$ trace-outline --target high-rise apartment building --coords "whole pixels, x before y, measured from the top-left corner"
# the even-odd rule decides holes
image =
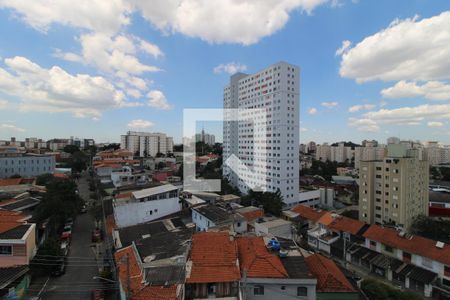
[[[420,154],[419,150],[404,144],[391,144],[387,146],[387,155],[381,160],[364,160],[360,162],[359,213],[359,219],[368,223],[385,224],[390,224],[408,230],[414,218],[421,214],[428,215],[428,194],[429,172],[428,162],[425,157]]]
[[[262,122],[258,117],[252,124],[248,122],[225,120],[223,138],[223,160],[226,161],[231,155],[235,155],[243,164],[235,174],[227,164],[223,168],[223,175],[228,178],[231,184],[238,188],[241,192],[246,193],[254,186],[265,186],[265,190],[274,192],[279,189],[286,204],[298,199],[299,193],[299,67],[287,63],[280,62],[254,74],[238,73],[230,77],[230,84],[224,88],[224,109],[256,109],[266,111]],[[265,127],[264,134],[259,130]]]
[[[128,131],[126,135],[121,135],[121,149],[126,149],[131,152],[135,155],[140,157],[151,156],[155,157],[159,153],[165,154],[173,152],[173,137],[168,137],[163,133],[154,133],[142,132]]]
[[[202,142],[208,145],[213,146],[215,143],[215,135],[207,133],[206,133],[203,128],[202,131],[200,134],[196,134],[195,137],[195,141],[198,142]]]

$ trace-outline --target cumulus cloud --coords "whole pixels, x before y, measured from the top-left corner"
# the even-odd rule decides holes
[[[323,106],[329,109],[336,107],[338,104],[338,102],[323,102],[322,101],[321,106]]]
[[[357,127],[360,124],[370,125],[370,128],[378,128],[382,125],[386,124],[395,125],[420,125],[422,122],[427,121],[427,125],[431,127],[437,127],[441,124],[443,125],[442,120],[450,120],[450,104],[431,105],[427,104],[417,106],[396,108],[394,109],[382,109],[365,113],[359,118],[353,118],[349,119],[349,126]]]
[[[431,121],[433,122],[428,122],[427,125],[429,127],[443,127],[444,125],[444,123],[443,122],[435,121]]]
[[[348,111],[352,113],[357,112],[363,110],[371,110],[375,108],[376,106],[373,104],[363,104],[361,105],[356,105],[349,107]]]
[[[84,74],[70,74],[58,66],[54,66],[48,69],[44,68],[24,57],[17,56],[5,59],[5,63],[8,67],[8,71],[0,67],[0,91],[18,99],[19,110],[28,111],[69,112],[78,117],[99,117],[104,110],[120,107],[127,103],[123,92],[115,88],[113,84],[103,77]]]
[[[367,37],[343,54],[340,69],[340,76],[354,79],[358,82],[377,80],[389,81],[394,80],[411,80],[420,81],[438,80],[450,78],[450,31],[450,10],[436,16],[420,20],[416,17],[403,20],[394,20],[387,28]]]
[[[450,100],[450,85],[443,82],[437,81],[430,81],[420,85],[415,82],[410,82],[402,80],[397,83],[393,86],[382,90],[381,93],[384,98],[390,98],[394,99],[401,98],[408,98],[423,97],[432,100]]]
[[[350,47],[352,43],[348,40],[344,40],[342,43],[342,44],[340,48],[336,50],[335,54],[336,56],[340,56],[345,53],[347,52],[347,51]]]
[[[380,129],[376,122],[370,119],[362,119],[350,118],[348,124],[350,127],[354,127],[355,128],[359,131],[366,132],[378,132]]]
[[[231,62],[232,63],[222,64],[221,64],[215,67],[213,70],[215,74],[228,73],[226,74],[232,75],[239,72],[243,72],[247,70],[247,66],[239,63]]]
[[[173,107],[167,100],[165,96],[162,91],[156,90],[152,90],[147,94],[148,100],[148,106],[163,110],[169,110],[173,108]]]
[[[136,119],[131,121],[126,125],[130,128],[139,129],[149,128],[153,126],[154,124],[153,122],[146,120],[138,119]]]
[[[56,1],[50,0],[35,0],[31,1],[23,0],[0,0],[0,8],[8,8],[12,9],[16,12],[17,16],[30,26],[36,29],[44,32],[48,30],[52,23],[57,23],[74,27],[89,29],[95,31],[109,33],[116,33],[121,27],[130,23],[131,6],[126,1],[120,0],[79,0],[75,2],[70,0],[60,0]]]
[[[314,108],[310,108],[308,111],[308,114],[313,115],[317,113],[317,109],[313,107]]]
[[[0,131],[6,131],[21,132],[25,132],[25,129],[18,127],[12,124],[2,123],[4,124],[0,124]]]
[[[232,0],[174,0],[170,1],[164,0],[147,1],[143,0],[131,0],[141,12],[144,18],[166,34],[177,32],[190,37],[196,37],[211,43],[239,43],[245,45],[254,44],[262,38],[270,35],[283,28],[288,21],[290,13],[296,9],[310,14],[313,9],[322,4],[328,2],[327,0],[267,0],[263,1],[243,0],[238,1]]]

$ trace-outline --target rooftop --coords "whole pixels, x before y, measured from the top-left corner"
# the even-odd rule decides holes
[[[355,235],[366,225],[364,222],[345,217],[337,216],[328,226],[328,228],[344,232],[347,232],[353,235]]]
[[[150,188],[145,189],[138,191],[132,192],[133,198],[138,199],[151,196],[176,190],[178,190],[178,187],[170,184],[164,184],[166,185],[162,185]]]
[[[281,262],[279,257],[269,252],[262,237],[242,237],[235,240],[237,241],[241,273],[246,272],[246,276],[250,278],[284,278],[288,277],[288,273]]]
[[[252,206],[247,206],[249,207],[245,207],[237,209],[236,208],[236,212],[240,214],[242,216],[248,221],[252,221],[256,219],[260,218],[264,216],[264,210],[261,208],[256,207]]]
[[[395,248],[435,260],[450,266],[450,246],[444,243],[442,248],[436,247],[437,241],[425,238],[415,235],[411,237],[403,237],[399,236],[399,232],[394,229],[384,227],[377,225],[371,225],[363,235],[365,237],[371,240],[376,241]]]
[[[327,213],[327,211],[321,210],[317,210],[313,208],[299,204],[291,209],[291,211],[293,211],[299,214],[301,218],[310,220],[316,222],[325,214]]]
[[[233,237],[227,232],[201,232],[193,235],[190,259],[191,266],[187,273],[186,283],[204,283],[227,282],[234,282],[240,280],[240,272],[237,263],[238,256],[236,243]]]
[[[21,224],[16,222],[13,222],[9,223],[0,223],[0,239],[21,239],[32,225],[33,224]]]
[[[288,274],[289,278],[293,278],[310,279],[314,278],[307,265],[303,256],[299,255],[297,256],[289,256],[282,258],[281,257],[281,261]]]
[[[21,210],[38,205],[40,202],[40,200],[30,197],[28,197],[22,200],[18,200],[4,205],[0,207],[7,210]]]
[[[231,221],[231,216],[226,210],[221,208],[214,205],[202,205],[204,206],[199,206],[192,209],[196,211],[198,211],[197,212],[216,224],[223,223],[228,222],[226,221]]]
[[[129,278],[131,299],[136,300],[159,300],[166,299],[168,300],[173,299],[173,300],[177,299],[177,289],[176,285],[160,286],[152,286],[144,284],[143,281],[141,269],[137,260],[133,247],[130,246],[117,251],[114,255],[116,263],[118,267],[118,275],[123,288],[125,288]],[[124,261],[128,257],[128,264]]]
[[[161,266],[146,268],[146,282],[152,285],[173,285],[175,284],[184,283],[185,277],[185,264],[181,265],[171,265]]]
[[[317,279],[317,290],[320,292],[356,292],[351,284],[342,272],[338,267],[332,260],[325,257],[319,254],[315,254],[305,258],[306,263],[312,273]]]
[[[0,289],[3,289],[16,280],[28,272],[29,268],[26,264],[21,266],[11,267],[0,268]]]

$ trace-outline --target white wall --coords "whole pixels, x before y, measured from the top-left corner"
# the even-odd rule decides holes
[[[176,198],[171,198],[159,200],[155,200],[143,202],[131,202],[115,206],[114,207],[114,211],[116,222],[118,227],[122,227],[134,225],[151,221],[181,211],[181,206],[179,202],[179,197],[174,197]]]
[[[193,210],[192,211],[192,220],[195,225],[196,223],[196,230],[201,231],[208,231],[206,230],[210,227],[214,227],[215,225],[215,223],[208,219],[204,216],[198,213],[197,211]]]

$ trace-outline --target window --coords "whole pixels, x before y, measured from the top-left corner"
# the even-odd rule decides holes
[[[374,241],[370,241],[370,245],[372,246],[376,246],[376,242]]]
[[[385,245],[385,251],[393,253],[391,252],[393,252],[393,248],[389,246]]]
[[[0,246],[0,255],[12,255],[12,246]]]
[[[264,286],[258,285],[256,286],[254,286],[254,295],[264,295]]]
[[[297,287],[297,296],[307,296],[308,292],[307,287]]]
[[[407,260],[410,261],[411,259],[411,254],[407,252],[403,252],[403,260]]]
[[[281,290],[285,290],[286,288],[286,286],[281,286]]]

